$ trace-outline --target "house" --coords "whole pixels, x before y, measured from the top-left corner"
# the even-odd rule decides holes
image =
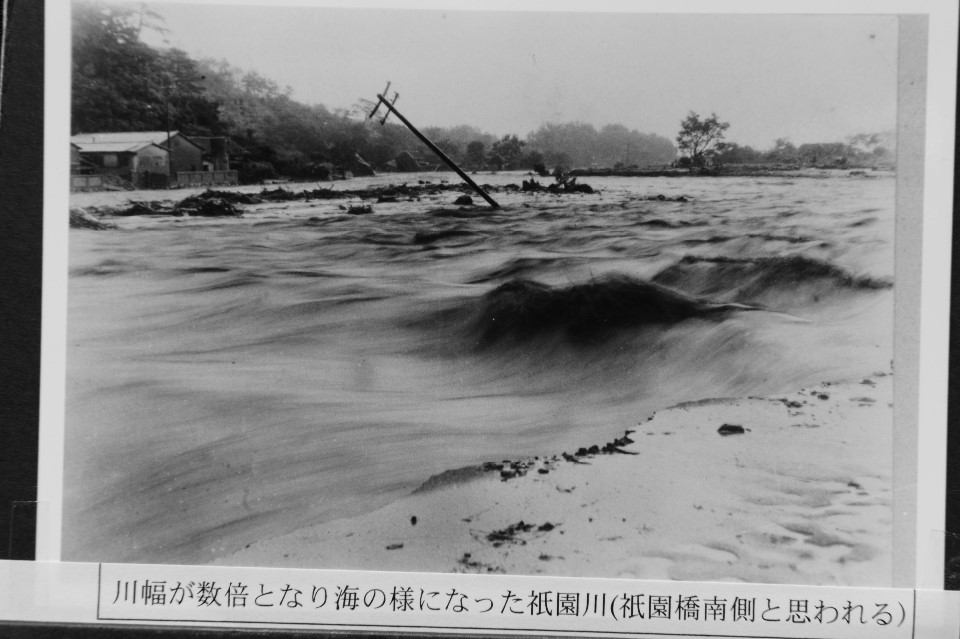
[[[189,138],[203,149],[203,170],[210,171],[226,171],[231,169],[231,155],[237,155],[238,146],[230,139],[226,137],[203,137],[193,136]]]
[[[70,142],[70,180],[71,190],[80,191],[99,190],[103,188],[104,184],[103,176],[98,174],[98,168],[95,162],[81,157],[81,149],[80,145]]]
[[[79,173],[81,164],[80,153],[80,147],[71,141],[70,146],[70,158],[71,174],[75,174]]]
[[[113,132],[85,133],[71,136],[71,142],[81,145],[88,144],[110,144],[125,145],[145,144],[154,145],[164,150],[169,150],[169,164],[165,173],[174,176],[181,172],[203,171],[203,148],[191,139],[180,132],[175,130],[169,132],[169,137],[167,131]]]
[[[95,172],[101,174],[115,174],[142,188],[160,188],[237,183],[238,173],[229,167],[231,147],[227,138],[200,138],[200,143],[178,131],[144,131],[140,132],[107,132],[78,134],[71,137],[71,143],[78,146],[81,160],[92,161],[96,168]]]
[[[113,175],[130,182],[137,186],[148,186],[152,184],[150,175],[166,175],[169,155],[166,149],[149,142],[89,142],[72,140],[71,148],[76,147],[78,159],[77,168],[84,165],[93,169],[95,173],[102,175]]]

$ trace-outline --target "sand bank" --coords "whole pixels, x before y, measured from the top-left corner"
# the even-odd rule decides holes
[[[363,516],[329,522],[254,544],[222,561],[229,564],[358,569],[562,575],[660,579],[889,586],[892,561],[891,467],[892,463],[892,376],[880,372],[865,378],[807,388],[792,394],[760,398],[703,400],[665,409],[604,445],[534,459],[501,461],[441,476],[408,497]]]

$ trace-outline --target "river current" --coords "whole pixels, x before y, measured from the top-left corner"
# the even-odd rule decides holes
[[[63,559],[68,560],[203,563],[264,539],[323,521],[367,512],[409,493],[438,472],[493,460],[559,453],[611,440],[659,409],[687,400],[772,394],[892,368],[894,178],[836,174],[818,177],[683,178],[586,178],[595,194],[495,193],[502,209],[453,206],[456,193],[374,204],[372,215],[350,215],[344,208],[359,201],[297,201],[249,205],[241,218],[132,217],[117,219],[117,231],[70,231]],[[341,188],[457,179],[451,173],[355,178]],[[170,193],[76,194],[74,205],[133,199],[184,197]],[[525,174],[477,175],[478,181],[496,185],[521,182]]]

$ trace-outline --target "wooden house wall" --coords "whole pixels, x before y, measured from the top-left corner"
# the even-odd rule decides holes
[[[198,171],[202,170],[202,149],[184,138],[180,135],[176,135],[170,141],[171,152],[170,167],[172,174],[188,171]],[[160,144],[165,146],[165,140]]]

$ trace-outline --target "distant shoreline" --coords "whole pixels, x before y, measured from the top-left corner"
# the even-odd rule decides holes
[[[616,170],[611,168],[571,169],[568,174],[572,177],[673,177],[677,178],[690,177],[810,177],[814,178],[835,177],[886,177],[895,175],[895,170],[857,167],[845,168],[798,168],[794,167],[780,168],[749,165],[725,167],[720,169],[694,169],[676,168],[649,170],[637,169],[624,169]]]

